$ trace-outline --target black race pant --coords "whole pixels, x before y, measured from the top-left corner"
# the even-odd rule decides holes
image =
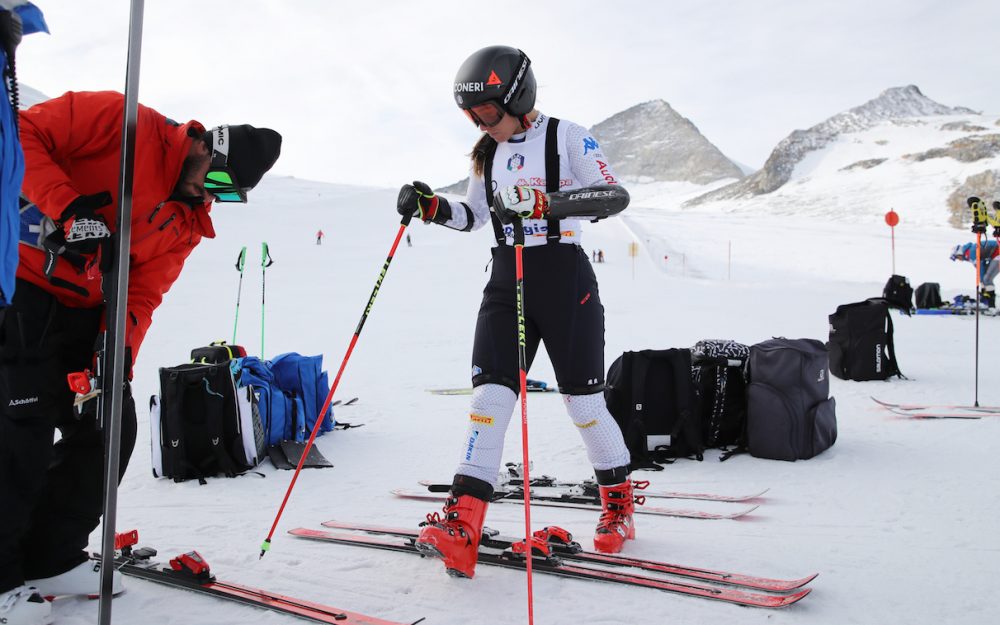
[[[544,341],[561,393],[579,395],[600,392],[604,384],[604,310],[599,297],[597,281],[590,262],[580,246],[569,244],[548,244],[523,248],[524,273],[526,348],[527,367],[532,363],[540,342]],[[519,393],[515,260],[514,248],[510,246],[493,247],[493,265],[491,277],[485,289],[477,322],[472,362],[474,386],[489,383],[502,384]]]
[[[103,507],[104,434],[96,427],[95,416],[76,417],[73,407],[74,393],[68,389],[66,374],[91,367],[103,309],[66,308],[40,288],[19,280],[12,305],[0,312],[0,460],[0,593],[21,584],[25,579],[44,578],[62,573],[85,561],[89,534],[98,526]],[[131,393],[126,384],[123,403],[120,471],[123,476],[135,442],[136,418]],[[54,444],[55,428],[59,429],[61,438]]]

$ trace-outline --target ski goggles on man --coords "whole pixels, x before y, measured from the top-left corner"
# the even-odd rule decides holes
[[[462,109],[465,114],[477,127],[490,128],[495,127],[503,118],[505,114],[504,110],[494,101],[489,101],[482,104],[476,105],[468,109]]]
[[[211,164],[204,181],[204,188],[215,197],[217,202],[223,203],[230,202],[247,203],[247,191],[240,186],[233,171],[228,167],[229,135],[229,126],[221,126],[212,130],[212,139],[213,151]]]

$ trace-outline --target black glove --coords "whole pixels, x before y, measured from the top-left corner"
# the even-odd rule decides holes
[[[100,216],[96,214],[96,210],[112,203],[112,195],[108,192],[103,192],[91,195],[82,195],[75,199],[63,212],[61,218],[65,235],[65,249],[80,255],[95,254],[102,245],[110,239],[111,233],[105,220]]]
[[[401,187],[397,202],[397,210],[399,214],[404,216],[414,214],[418,216],[420,220],[426,223],[432,221],[439,222],[439,212],[440,200],[426,183],[415,181],[411,184],[406,184]]]

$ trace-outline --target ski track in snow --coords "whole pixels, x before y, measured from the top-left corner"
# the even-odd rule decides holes
[[[525,574],[483,565],[472,581],[449,578],[437,560],[294,539],[283,532],[297,526],[316,528],[328,518],[413,527],[435,506],[389,496],[390,488],[415,488],[418,478],[449,479],[458,460],[469,398],[431,395],[425,388],[468,385],[471,344],[492,239],[489,227],[467,235],[417,223],[410,226],[413,248],[401,243],[335,397],[361,397],[357,405],[335,409],[337,418],[365,427],[326,434],[316,442],[335,468],[303,471],[267,556],[258,560],[259,548],[293,473],[262,464],[259,475],[179,484],[151,477],[147,400],[157,390],[157,368],[186,362],[190,348],[231,337],[238,276],[233,264],[241,245],[249,246],[237,336],[252,355],[260,355],[260,241],[267,239],[275,264],[267,270],[266,352],[322,353],[332,382],[398,227],[395,192],[268,177],[246,205],[213,207],[217,238],[200,244],[156,315],[134,370],[140,435],[119,495],[119,528],[140,528],[140,544],[156,547],[164,560],[191,549],[199,549],[219,578],[405,623],[424,617],[433,625],[525,623]],[[741,521],[716,521],[639,517],[629,555],[774,577],[796,577],[819,571],[811,596],[783,611],[755,610],[652,591],[535,575],[535,620],[545,624],[697,623],[996,623],[1000,611],[993,597],[1000,544],[995,521],[1000,505],[994,486],[1000,419],[937,422],[900,419],[875,405],[868,396],[903,402],[971,402],[973,390],[973,318],[894,316],[898,359],[908,380],[860,383],[830,380],[840,426],[837,445],[815,459],[789,463],[738,456],[722,464],[711,450],[703,462],[679,461],[660,472],[637,473],[655,489],[729,493],[771,488],[759,509]],[[888,229],[878,221],[825,221],[822,206],[798,216],[716,213],[644,206],[640,199],[622,218],[586,225],[584,248],[603,248],[607,262],[595,265],[607,318],[606,365],[624,350],[691,346],[702,338],[729,338],[750,344],[775,336],[827,339],[827,317],[838,305],[878,295],[891,272]],[[293,623],[297,620],[127,578],[128,591],[113,602],[115,623]],[[584,448],[556,394],[529,395],[530,448],[535,473],[580,480],[590,475]],[[967,233],[929,224],[897,231],[897,270],[913,282],[941,282],[944,295],[973,291],[971,267],[947,261],[947,251]],[[1000,320],[982,319],[979,400],[990,405],[1000,402],[992,377],[1000,367],[994,346]],[[597,515],[589,511],[533,509],[534,526],[558,524],[589,543]],[[57,601],[53,611],[62,625],[95,622],[97,602]],[[524,531],[520,506],[491,506],[486,523],[510,535]],[[521,460],[517,414],[508,431],[505,461]],[[541,351],[530,376],[555,383],[550,363]],[[634,263],[627,251],[633,239],[642,247]],[[313,234],[320,226],[328,236],[316,247]],[[741,504],[690,503],[708,509]],[[727,242],[732,240],[732,264],[727,266]]]

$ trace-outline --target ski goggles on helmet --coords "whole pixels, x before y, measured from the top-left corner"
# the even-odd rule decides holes
[[[217,202],[223,203],[230,202],[247,203],[247,191],[240,186],[233,171],[228,165],[228,151],[230,146],[228,126],[221,126],[212,130],[212,160],[204,181],[204,188],[215,197]]]
[[[484,103],[473,106],[467,109],[462,109],[463,113],[478,127],[489,128],[495,127],[503,119],[505,112],[497,102],[489,101]]]

